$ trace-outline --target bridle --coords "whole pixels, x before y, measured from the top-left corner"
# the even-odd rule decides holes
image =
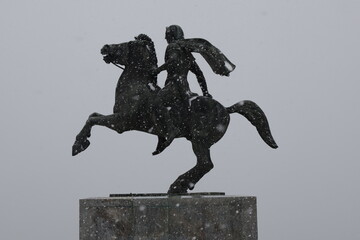
[[[113,62],[111,62],[112,64],[121,69],[124,70],[125,68]]]

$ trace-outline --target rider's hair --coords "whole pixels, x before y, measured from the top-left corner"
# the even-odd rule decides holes
[[[180,40],[184,39],[184,33],[181,27],[177,25],[172,25],[166,28],[166,39],[171,42],[173,41]]]

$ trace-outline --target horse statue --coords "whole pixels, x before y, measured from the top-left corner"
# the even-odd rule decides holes
[[[72,155],[74,156],[83,151],[90,145],[89,139],[92,127],[97,125],[109,128],[119,133],[132,130],[140,131],[158,136],[159,142],[163,141],[165,137],[153,121],[153,110],[156,106],[153,103],[157,93],[160,89],[156,82],[156,77],[151,73],[151,69],[157,65],[155,50],[151,41],[140,40],[135,38],[135,40],[119,44],[106,45],[100,50],[106,62],[123,65],[124,69],[118,81],[115,94],[115,103],[112,115],[103,115],[95,112],[89,116],[84,126],[77,136],[72,149]],[[167,194],[184,194],[189,190],[193,190],[196,183],[214,167],[210,155],[210,147],[221,139],[226,132],[230,121],[230,114],[237,113],[249,120],[251,124],[255,126],[262,139],[272,148],[277,148],[277,145],[273,139],[267,119],[264,113],[258,105],[249,100],[241,101],[229,107],[225,107],[214,99],[193,94],[190,98],[186,107],[176,103],[169,109],[170,115],[175,125],[180,131],[176,138],[184,137],[191,142],[193,151],[197,158],[197,162],[195,166],[177,178],[170,186]]]

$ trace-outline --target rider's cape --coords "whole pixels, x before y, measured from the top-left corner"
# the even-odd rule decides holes
[[[228,59],[220,50],[211,44],[211,43],[204,39],[198,38],[188,39],[178,40],[177,42],[180,46],[185,48],[192,52],[200,53],[210,66],[214,73],[221,75],[229,76],[230,72],[234,70],[236,66],[232,63]]]

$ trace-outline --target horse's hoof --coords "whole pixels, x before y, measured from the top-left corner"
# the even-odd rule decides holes
[[[187,194],[188,187],[184,184],[182,183],[178,183],[176,184],[172,184],[169,189],[167,193],[170,195],[176,195]]]
[[[72,148],[72,156],[74,156],[87,149],[90,144],[90,141],[86,139],[87,140],[85,140],[81,142],[80,142],[76,140]]]
[[[155,156],[156,155],[160,154],[162,151],[156,150],[151,154]]]
[[[178,195],[187,194],[187,190],[186,189],[182,189],[170,188],[167,193],[169,195]]]

